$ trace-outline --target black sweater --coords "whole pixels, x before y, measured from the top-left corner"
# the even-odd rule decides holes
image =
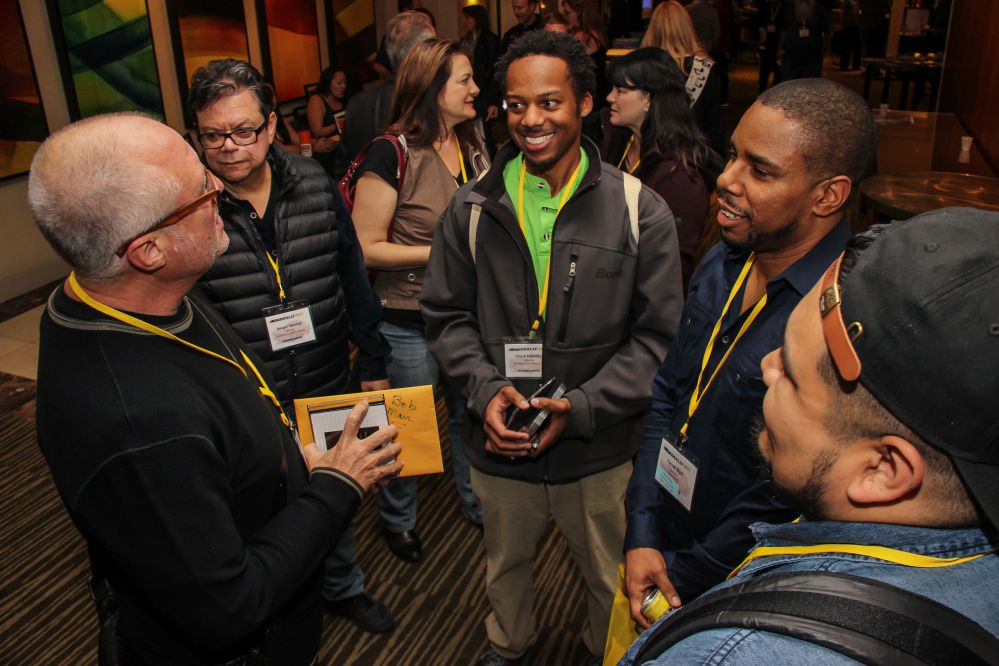
[[[266,628],[280,618],[284,622],[271,633],[277,664],[308,664],[319,646],[321,623],[319,607],[321,560],[349,524],[361,497],[348,482],[321,474],[309,481],[304,461],[272,404],[262,398],[255,384],[229,364],[166,339],[115,322],[68,298],[60,288],[53,294],[41,325],[37,412],[38,441],[68,512],[90,547],[93,563],[120,594],[120,635],[144,663],[221,663],[261,643]],[[185,300],[175,317],[140,317],[227,358],[240,357],[230,331],[225,344],[218,332],[224,328],[207,305]]]

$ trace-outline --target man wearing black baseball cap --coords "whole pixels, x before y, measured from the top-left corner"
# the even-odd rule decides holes
[[[939,603],[931,617],[913,611],[924,602],[911,596],[897,608],[899,618],[914,617],[917,626],[946,616],[956,629],[937,636],[964,635],[942,659],[995,642],[999,631],[999,555],[999,408],[999,215],[966,207],[931,212],[888,226],[878,226],[855,238],[790,316],[782,346],[762,362],[767,387],[758,447],[772,468],[774,485],[803,511],[801,520],[785,525],[753,524],[757,546],[727,581],[700,600],[737,590],[744,596],[755,586],[794,572],[822,572],[826,581],[849,575],[888,584],[891,595],[903,590]],[[636,642],[622,663],[767,663],[840,663],[867,653],[843,648],[850,641],[830,640],[829,630],[810,625],[807,640],[782,627],[760,630],[761,613],[750,623],[720,622],[721,613],[664,651],[642,647],[669,644],[661,635],[675,629],[684,613],[696,610],[692,604],[665,619]],[[934,650],[925,633],[905,650]],[[900,623],[881,635],[888,642],[906,634]],[[771,617],[781,595],[770,591]],[[859,594],[847,602],[870,601]],[[790,613],[784,627],[798,623]],[[883,618],[867,624],[892,624]]]

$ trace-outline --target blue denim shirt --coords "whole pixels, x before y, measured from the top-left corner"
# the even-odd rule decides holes
[[[775,573],[822,571],[854,575],[884,582],[933,599],[965,615],[995,635],[999,635],[999,606],[995,603],[999,590],[999,555],[993,553],[969,562],[944,568],[918,568],[899,565],[859,555],[841,554],[779,555],[758,558],[750,562],[732,579],[720,585],[718,589],[745,582],[750,578]],[[822,544],[851,544],[878,545],[914,553],[944,558],[966,556],[994,551],[998,544],[979,529],[937,529],[887,524],[822,521],[775,525],[756,523],[751,528],[759,546],[802,546]],[[834,651],[812,643],[768,632],[736,628],[721,628],[701,632],[681,641],[647,664],[852,664],[856,662]],[[631,647],[618,666],[633,665],[635,655],[650,634],[650,628]]]
[[[739,341],[711,385],[689,425],[687,448],[698,458],[699,466],[691,512],[687,511],[654,481],[660,442],[667,432],[675,442],[681,427],[687,419],[688,406],[710,335],[747,257],[720,243],[710,250],[692,278],[677,337],[653,383],[651,409],[626,496],[628,522],[624,548],[650,547],[665,551],[669,578],[685,602],[721,581],[741,561],[752,544],[749,525],[756,522],[784,522],[797,514],[773,496],[761,469],[755,441],[751,438],[752,424],[760,412],[765,391],[760,364],[765,355],[781,345],[789,314],[845,247],[852,234],[845,218],[806,255],[767,284],[767,304]],[[705,382],[728,348],[749,312],[739,315],[741,294],[737,294],[724,320],[705,374]]]

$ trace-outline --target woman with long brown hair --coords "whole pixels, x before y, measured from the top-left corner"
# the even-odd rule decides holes
[[[641,45],[645,47],[653,46],[665,50],[671,57],[676,66],[686,79],[686,89],[699,126],[716,152],[721,153],[725,151],[725,140],[721,117],[721,92],[717,74],[713,68],[714,64],[698,41],[693,24],[686,9],[674,0],[659,4],[654,11]]]
[[[488,157],[476,128],[474,101],[479,92],[469,59],[452,40],[432,39],[413,46],[398,68],[387,133],[398,137],[405,148],[404,165],[400,165],[395,146],[388,139],[375,139],[357,173],[353,218],[368,268],[377,272],[374,286],[384,308],[381,330],[392,346],[392,358],[388,368],[389,382],[396,387],[438,383],[439,371],[428,349],[418,303],[431,244],[439,217],[456,189],[488,168]],[[471,492],[467,460],[460,446],[460,424],[464,409],[463,399],[449,391],[449,427],[455,476],[464,516],[479,524],[482,516]],[[390,544],[416,540],[416,548],[404,545],[400,548],[419,551],[419,543],[412,532],[415,521],[415,483],[409,480],[408,494],[389,487],[379,493],[379,504],[384,519],[387,509],[398,509],[399,520],[387,536]]]

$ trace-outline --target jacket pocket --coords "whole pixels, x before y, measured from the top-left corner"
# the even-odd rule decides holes
[[[556,251],[557,260],[552,264],[552,280],[554,287],[549,309],[554,335],[553,345],[563,349],[574,349],[616,344],[629,337],[632,322],[631,303],[634,290],[637,257],[621,250],[576,242]]]

